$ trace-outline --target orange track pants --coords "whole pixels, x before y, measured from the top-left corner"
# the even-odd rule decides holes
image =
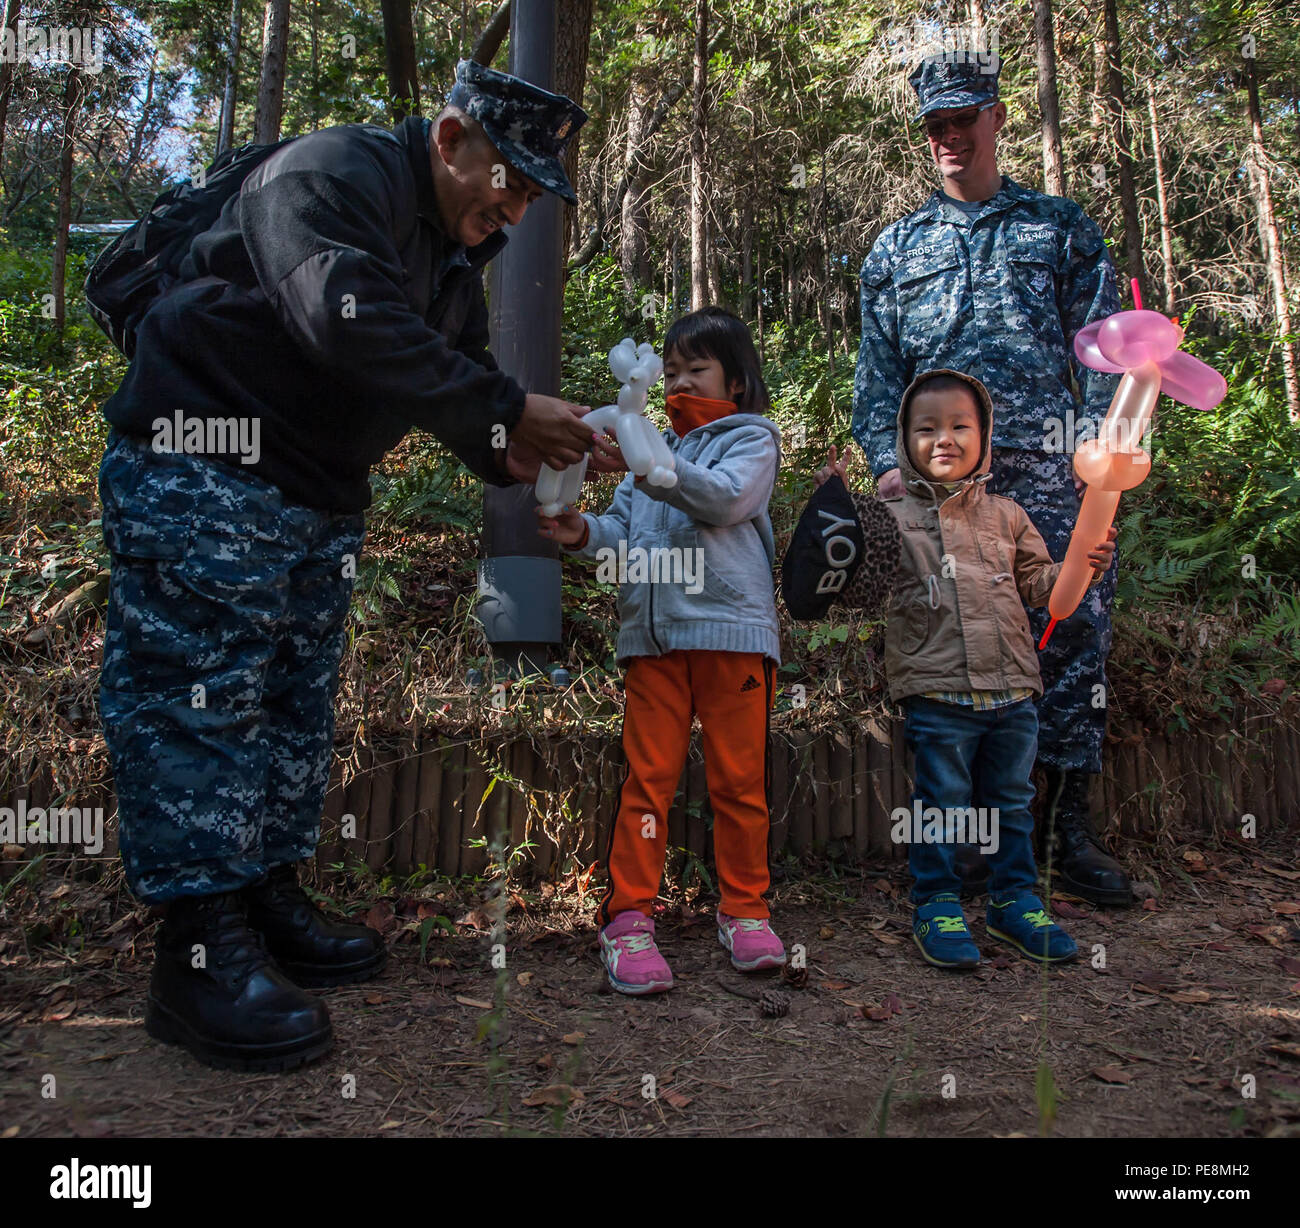
[[[713,814],[713,839],[722,912],[741,918],[765,918],[771,915],[762,897],[770,883],[768,863],[769,818],[767,772],[768,715],[774,696],[775,663],[761,654],[703,650],[677,650],[658,657],[633,657],[626,672],[623,741],[627,769],[606,858],[610,884],[598,913],[602,927],[622,911],[637,910],[649,916],[659,891],[667,852],[668,816],[688,753],[692,718],[697,712],[701,721],[707,785]]]

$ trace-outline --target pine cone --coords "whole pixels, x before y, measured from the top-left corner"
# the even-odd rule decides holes
[[[762,990],[759,1001],[761,1013],[765,1017],[778,1018],[786,1016],[790,1011],[791,1000],[789,995],[781,991],[770,988]]]
[[[795,969],[788,961],[781,967],[781,980],[789,987],[796,990],[801,990],[806,988],[808,980],[808,970],[806,965]]]

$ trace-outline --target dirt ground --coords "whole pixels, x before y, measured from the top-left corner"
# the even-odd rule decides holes
[[[966,904],[985,961],[973,974],[943,973],[924,965],[911,940],[906,876],[901,865],[786,867],[771,896],[777,933],[806,952],[806,984],[733,973],[717,941],[708,898],[669,898],[658,921],[660,943],[678,981],[670,994],[635,1000],[604,990],[592,919],[597,882],[588,876],[509,894],[503,969],[494,969],[489,902],[471,882],[433,881],[380,897],[354,893],[349,905],[387,932],[392,957],[380,979],[325,993],[337,1035],[333,1051],[313,1066],[279,1076],[208,1071],[182,1051],[150,1040],[141,1026],[155,922],[116,886],[46,877],[7,882],[0,918],[0,1136],[439,1136],[517,1134],[584,1136],[1028,1136],[1199,1137],[1300,1135],[1300,839],[1277,836],[1265,840],[1125,851],[1149,898],[1128,910],[1100,910],[1059,895],[1053,907],[1084,953],[1078,964],[1046,971],[986,938],[981,899]],[[788,1014],[769,1018],[751,995],[766,987],[788,994]]]

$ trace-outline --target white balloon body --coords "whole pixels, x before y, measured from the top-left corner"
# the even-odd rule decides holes
[[[630,471],[653,485],[668,488],[676,485],[675,462],[671,451],[661,435],[644,415],[649,390],[662,376],[663,362],[649,344],[635,345],[631,338],[624,338],[609,352],[609,366],[621,385],[616,405],[604,406],[586,415],[584,421],[596,433],[611,432],[617,441]],[[534,490],[545,514],[552,517],[578,498],[589,458],[585,456],[577,463],[559,472],[542,463]]]
[[[558,471],[543,463],[540,467],[534,490],[535,496],[547,516],[555,516],[577,499],[585,476],[589,456],[584,455],[578,463]]]

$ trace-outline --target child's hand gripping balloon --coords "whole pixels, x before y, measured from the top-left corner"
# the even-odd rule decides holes
[[[585,519],[581,514],[571,508],[565,508],[556,515],[548,515],[542,506],[535,508],[539,524],[539,535],[552,540],[563,546],[572,546],[581,541],[586,531]]]

